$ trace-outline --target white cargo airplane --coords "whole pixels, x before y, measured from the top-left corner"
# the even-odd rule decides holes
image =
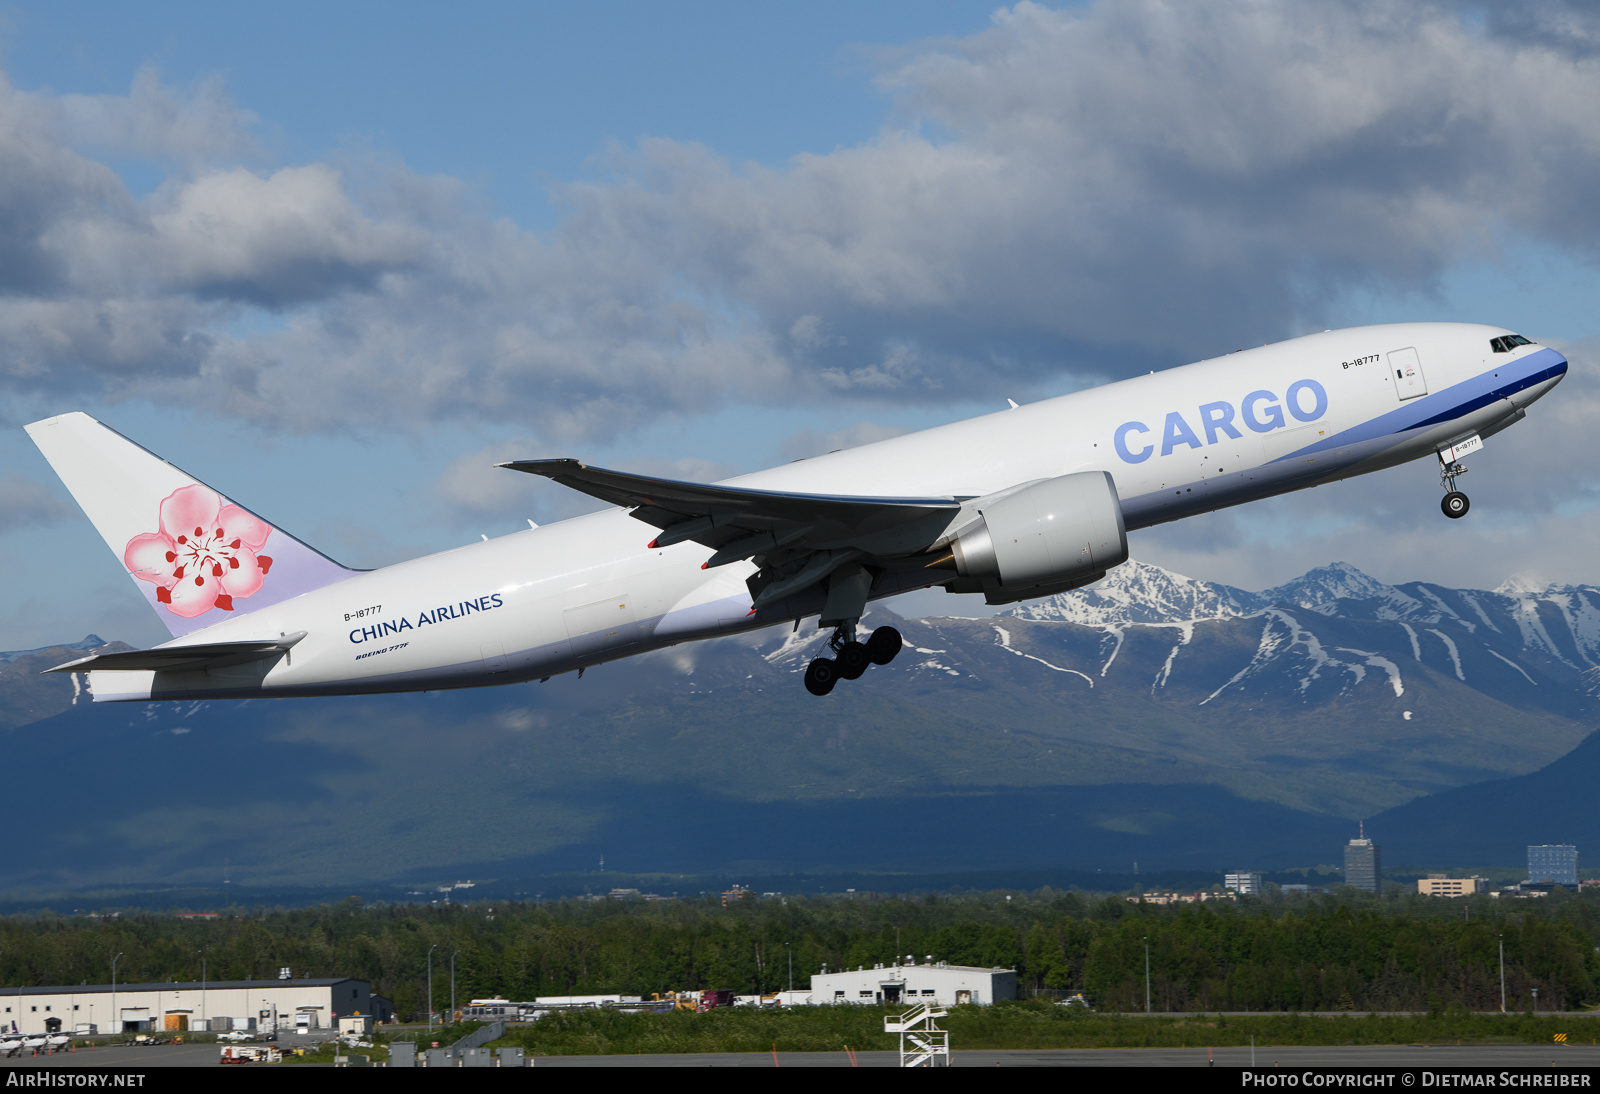
[[[1464,458],[1558,383],[1569,367],[1563,355],[1501,328],[1428,322],[1326,331],[707,485],[671,481],[591,467],[572,459],[517,461],[500,466],[549,478],[619,507],[371,571],[348,570],[81,412],[38,421],[26,429],[174,636],[156,649],[87,656],[48,671],[86,673],[94,701],[309,696],[431,690],[539,680],[652,649],[817,616],[834,653],[809,664],[805,685],[818,696],[897,654],[901,636],[884,626],[860,643],[854,631],[868,601],[935,584],[1001,605],[1088,585],[1128,558],[1127,531],[1425,458],[1439,459],[1446,516],[1465,516],[1469,500],[1454,488]]]

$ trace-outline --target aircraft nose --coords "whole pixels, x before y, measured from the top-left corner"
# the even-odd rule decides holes
[[[1509,396],[1512,403],[1520,408],[1525,408],[1551,390],[1566,376],[1569,367],[1566,356],[1548,347],[1541,349],[1537,364],[1543,366],[1526,378],[1520,390]]]

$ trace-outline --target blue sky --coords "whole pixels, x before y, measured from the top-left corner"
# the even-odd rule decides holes
[[[1593,479],[1573,452],[1592,421],[1597,250],[1594,19],[1562,3],[1419,10],[1405,4],[1020,4],[400,4],[9,4],[0,15],[0,409],[0,562],[21,579],[0,592],[0,649],[100,634],[145,644],[161,631],[18,427],[39,416],[82,408],[351,565],[372,566],[585,510],[586,500],[488,466],[510,456],[568,455],[680,477],[716,477],[1327,326],[1416,318],[1498,322],[1568,350],[1576,368],[1541,423],[1502,434],[1474,466],[1470,520],[1443,525],[1431,470],[1417,466],[1140,534],[1135,555],[1194,575],[1259,589],[1339,558],[1386,580],[1489,586],[1523,570],[1550,581],[1597,581],[1586,546],[1596,531]],[[912,610],[964,611],[964,598],[923,598]]]
[[[732,158],[780,165],[798,152],[822,152],[870,140],[885,121],[885,97],[872,86],[879,55],[927,38],[963,35],[983,26],[996,5],[958,0],[882,0],[872,3],[598,2],[580,3],[283,3],[251,5],[83,3],[8,5],[3,56],[10,79],[21,87],[96,94],[125,94],[135,72],[148,64],[179,85],[217,75],[236,104],[258,116],[273,161],[310,162],[347,147],[394,157],[416,172],[465,179],[487,199],[492,210],[532,229],[556,223],[546,185],[605,174],[590,163],[610,145],[656,135],[705,144]],[[134,190],[151,190],[165,174],[133,162],[117,164]]]

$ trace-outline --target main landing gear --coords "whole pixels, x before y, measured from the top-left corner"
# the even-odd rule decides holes
[[[1471,507],[1467,495],[1457,490],[1455,484],[1456,479],[1467,472],[1467,468],[1458,461],[1442,464],[1441,483],[1447,492],[1441,502],[1441,508],[1444,515],[1452,519],[1458,519],[1466,515]]]
[[[888,665],[902,648],[902,637],[894,627],[886,626],[876,628],[865,643],[855,640],[854,621],[837,626],[828,643],[835,657],[813,659],[805,673],[805,686],[810,693],[819,696],[828,695],[840,678],[851,680],[859,678],[871,664]]]

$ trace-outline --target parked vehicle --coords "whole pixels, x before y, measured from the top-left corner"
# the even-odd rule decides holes
[[[282,1061],[282,1052],[274,1045],[252,1045],[248,1046],[228,1045],[220,1050],[219,1062],[224,1064],[277,1063]]]

